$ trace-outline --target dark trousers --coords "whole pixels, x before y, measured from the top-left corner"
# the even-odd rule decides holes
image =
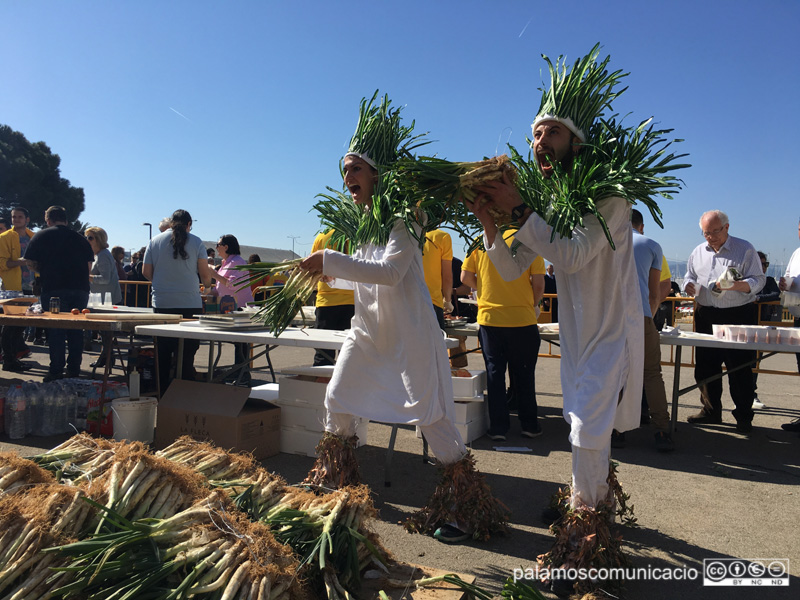
[[[354,315],[354,305],[350,304],[346,305],[317,307],[315,310],[315,327],[318,329],[335,330],[345,330],[350,328],[352,319]],[[333,365],[335,361],[335,350],[316,349],[313,364],[315,366]]]
[[[80,372],[83,349],[83,331],[79,329],[72,330],[53,328],[48,331],[48,342],[50,362],[49,373],[56,376],[61,375],[66,365],[68,377],[76,377]],[[61,307],[66,311],[76,308],[82,310],[86,308],[88,304],[89,292],[71,289],[61,289],[42,293],[41,302],[43,307],[50,307],[50,298],[59,297]]]
[[[445,328],[444,309],[435,305],[432,305],[435,314],[437,319],[437,322],[442,330],[446,329]]]
[[[537,325],[521,327],[494,327],[481,325],[479,332],[479,336],[487,373],[487,398],[490,422],[489,431],[490,435],[506,435],[510,426],[510,418],[506,395],[506,367],[513,382],[514,391],[518,404],[518,412],[523,430],[532,431],[536,429],[538,410],[535,392],[535,370],[540,344],[540,338]]]
[[[171,373],[172,363],[176,358],[178,350],[179,339],[175,338],[157,337],[159,378],[160,391],[163,395],[173,378]],[[199,340],[185,339],[182,366],[182,379],[192,379],[194,372],[194,359],[200,344]],[[199,308],[154,308],[154,313],[169,314],[178,314],[186,318],[191,318],[203,309]]]
[[[25,329],[24,327],[3,326],[0,336],[0,348],[2,349],[3,361],[8,364],[16,362],[16,356],[25,346],[23,336]]]
[[[800,353],[796,353],[796,357],[798,369],[799,374],[800,372]],[[800,318],[795,318],[794,321],[794,327],[800,327]]]
[[[695,379],[698,383],[704,379],[721,373],[723,362],[729,371],[734,368],[756,358],[756,351],[709,348],[697,347],[695,355]],[[694,317],[696,332],[713,334],[712,324],[753,325],[757,324],[757,308],[753,303],[733,308],[717,308],[697,305]],[[752,406],[754,395],[754,387],[752,367],[747,367],[728,375],[730,393],[736,407],[732,412],[738,423],[751,423],[753,416]],[[703,411],[707,414],[720,417],[722,408],[722,378],[700,386]]]

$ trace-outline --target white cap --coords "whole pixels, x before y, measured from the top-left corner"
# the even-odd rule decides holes
[[[567,128],[579,138],[582,143],[586,143],[586,137],[583,131],[575,125],[571,118],[567,117],[560,117],[550,114],[545,113],[537,116],[532,124],[532,133],[539,123],[546,121],[555,121],[560,123],[567,127]]]
[[[349,152],[345,154],[344,159],[348,156],[355,156],[362,159],[372,167],[372,168],[377,169],[376,163],[370,158],[367,152],[362,153],[354,152]]]

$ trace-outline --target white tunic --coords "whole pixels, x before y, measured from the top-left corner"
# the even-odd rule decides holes
[[[624,198],[606,198],[598,204],[617,248],[612,249],[597,218],[584,216],[584,227],[574,228],[571,239],[557,237],[550,243],[551,229],[538,215],[532,215],[515,236],[521,244],[514,258],[505,244],[496,244],[487,251],[502,277],[507,280],[519,276],[521,268],[530,264],[533,255],[540,254],[554,264],[558,285],[559,313],[559,334],[561,345],[561,372],[565,419],[571,424],[570,443],[581,448],[599,450],[609,444],[612,428],[622,432],[639,427],[642,389],[644,342],[641,300],[633,256],[629,204]],[[619,392],[623,390],[623,397],[618,406]]]
[[[416,241],[407,231],[402,221],[398,221],[392,230],[388,244],[384,248],[372,245],[361,246],[352,256],[325,249],[323,271],[325,275],[354,281],[355,313],[349,332],[337,361],[332,379],[327,388],[325,404],[329,412],[346,413],[381,422],[428,426],[445,417],[452,421],[454,409],[451,375],[444,337],[438,325],[423,274],[421,252]]]

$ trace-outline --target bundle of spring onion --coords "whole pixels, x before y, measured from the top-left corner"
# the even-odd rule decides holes
[[[366,521],[376,515],[366,487],[353,487],[331,493],[316,493],[286,484],[285,480],[262,469],[251,457],[229,453],[206,443],[182,438],[156,455],[148,453],[140,443],[108,442],[80,435],[35,458],[45,467],[64,477],[70,486],[40,483],[54,478],[32,461],[0,454],[0,469],[10,491],[0,499],[31,498],[30,507],[44,507],[48,518],[63,516],[57,527],[49,521],[35,531],[54,531],[82,541],[69,545],[63,536],[38,537],[43,541],[25,551],[23,563],[11,537],[0,537],[7,563],[0,562],[0,572],[11,566],[8,584],[30,591],[33,576],[51,596],[90,598],[183,598],[187,597],[238,598],[285,598],[286,581],[300,579],[314,598],[352,598],[359,588],[362,574],[369,564],[382,564],[388,555],[374,534],[367,529]],[[77,494],[63,511],[43,502],[41,493],[52,494],[48,485]],[[295,556],[286,578],[280,558],[291,548]],[[7,531],[20,532],[12,520],[20,511],[1,509],[0,516],[9,514]],[[63,553],[71,557],[71,564],[56,572],[43,565],[61,565]],[[106,466],[87,479],[85,466]],[[251,557],[253,549],[266,548],[269,552]],[[112,461],[105,464],[110,445],[113,449]],[[88,496],[92,505],[74,499]],[[264,569],[272,578],[265,581]],[[276,554],[275,547],[286,548]]]
[[[94,438],[86,433],[82,433],[70,438],[60,445],[44,453],[30,458],[37,464],[55,474],[56,478],[62,482],[69,482],[76,485],[82,482],[88,482],[103,473],[113,465],[116,448],[123,447],[121,443],[99,438]],[[143,449],[144,445],[138,444],[138,448]]]
[[[548,552],[537,557],[537,562],[544,567],[554,568],[599,569],[613,574],[615,568],[627,566],[628,560],[622,550],[622,535],[611,531],[609,524],[614,522],[614,517],[619,517],[624,525],[631,527],[637,526],[629,494],[624,493],[617,477],[617,463],[610,461],[607,482],[609,486],[608,498],[594,507],[572,507],[570,486],[561,487],[551,500],[551,507],[561,512],[561,517],[550,526],[550,530],[556,537],[554,545]],[[580,593],[590,593],[602,586],[609,588],[619,588],[623,582],[616,580],[595,581],[578,579],[575,583],[575,590]]]
[[[632,204],[641,202],[648,208],[655,221],[660,225],[662,212],[654,198],[658,196],[668,199],[681,188],[681,181],[668,173],[691,166],[675,162],[686,155],[666,154],[670,144],[681,140],[668,141],[664,136],[673,130],[655,130],[649,119],[632,128],[626,128],[614,120],[599,119],[591,128],[589,139],[574,157],[570,169],[566,169],[559,163],[555,163],[551,176],[545,178],[532,156],[525,159],[512,146],[510,150],[518,175],[517,189],[523,202],[544,219],[552,228],[551,237],[571,237],[574,228],[583,226],[583,217],[593,214],[601,222],[611,247],[615,246],[598,207],[601,200],[612,196],[623,197]]]
[[[250,320],[263,322],[276,335],[280,335],[291,323],[298,313],[302,314],[302,308],[316,289],[321,276],[302,269],[298,266],[302,259],[294,259],[278,263],[255,263],[241,266],[236,268],[248,271],[249,275],[238,281],[237,287],[244,287],[252,282],[277,273],[289,272],[288,281],[282,286],[266,286],[261,289],[274,291],[267,300],[255,302],[261,308],[252,316]]]
[[[16,488],[0,495],[0,593],[2,597],[16,600],[45,597],[64,579],[64,573],[55,574],[52,568],[62,564],[60,557],[43,553],[44,548],[73,538],[78,535],[94,510],[85,500],[84,491],[69,486],[53,483],[37,483]]]
[[[209,444],[184,437],[158,453],[163,457],[190,465],[202,472],[210,479],[210,483],[231,496],[237,509],[257,521],[269,526],[276,539],[291,546],[299,557],[301,574],[308,579],[308,584],[320,597],[323,593],[329,600],[343,598],[358,591],[361,574],[370,562],[385,562],[387,554],[376,537],[366,527],[366,520],[376,515],[366,486],[350,487],[330,493],[316,494],[301,488],[287,485],[283,479],[267,472],[245,457],[230,454]]]
[[[62,569],[69,573],[69,581],[53,592],[56,596],[96,599],[121,598],[174,598],[207,597],[248,600],[285,599],[302,595],[301,584],[297,577],[297,561],[289,548],[275,541],[266,527],[250,521],[235,511],[223,493],[213,493],[193,506],[167,519],[146,519],[129,521],[111,509],[104,509],[108,530],[79,541],[50,548],[44,551],[70,559]]]
[[[53,475],[39,467],[35,462],[22,458],[11,452],[0,453],[0,494],[10,493],[19,488],[42,483],[50,483],[55,481]]]
[[[554,64],[545,56],[551,78],[550,89],[544,89],[538,114],[546,121],[548,117],[569,122],[585,134],[585,141],[579,142],[580,149],[564,164],[542,157],[555,167],[546,178],[534,156],[523,157],[515,148],[509,146],[516,182],[509,176],[509,183],[515,183],[522,202],[552,227],[551,239],[571,236],[574,229],[583,226],[585,215],[595,215],[605,229],[605,222],[597,207],[603,199],[613,196],[623,197],[631,203],[642,202],[647,206],[657,223],[661,224],[657,197],[669,199],[681,188],[681,181],[673,176],[672,172],[691,166],[677,161],[686,155],[669,152],[671,144],[683,141],[666,139],[671,129],[656,129],[649,118],[635,126],[625,126],[611,111],[611,103],[628,88],[620,89],[620,82],[627,74],[607,69],[611,57],[598,62],[600,48],[597,44],[589,54],[577,60],[568,73],[563,56]],[[480,226],[452,204],[454,174],[459,173],[464,163],[453,163],[439,159],[421,159],[406,165],[407,176],[400,178],[401,183],[413,182],[418,196],[429,202],[450,207],[450,223],[456,223],[461,231],[473,232],[465,237],[471,241],[480,230]],[[508,224],[508,218],[501,213],[492,213],[501,229]],[[607,240],[614,248],[614,243],[606,227]],[[470,193],[461,193],[468,203],[471,199]]]

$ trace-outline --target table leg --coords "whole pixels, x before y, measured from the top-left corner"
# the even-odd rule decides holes
[[[675,348],[675,360],[672,399],[672,408],[670,428],[670,433],[674,434],[677,423],[678,403],[680,394],[680,381],[681,359],[681,354],[682,346],[678,344]]]
[[[184,351],[184,338],[180,337],[178,339],[178,351],[177,355],[176,376],[178,380],[182,379],[182,363]]]

